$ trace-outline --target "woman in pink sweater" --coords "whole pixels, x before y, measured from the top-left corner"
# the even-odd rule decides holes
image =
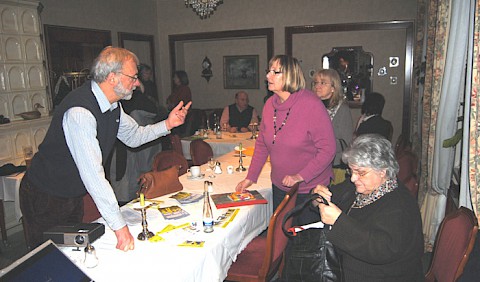
[[[300,182],[297,203],[302,202],[318,184],[328,185],[332,176],[332,163],[336,150],[336,144],[332,125],[328,114],[323,104],[314,93],[306,89],[304,76],[297,59],[286,55],[277,55],[270,60],[266,75],[268,82],[268,89],[276,94],[267,100],[262,113],[262,121],[251,164],[246,179],[237,184],[236,191],[243,191],[257,181],[259,174],[269,155],[272,169],[271,176],[273,191],[273,205],[274,211],[287,192],[295,183]],[[297,217],[297,224],[304,224],[319,220],[318,214],[305,208],[303,213]]]

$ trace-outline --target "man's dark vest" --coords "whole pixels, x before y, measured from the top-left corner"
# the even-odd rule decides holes
[[[73,107],[82,107],[90,111],[96,119],[97,125],[97,139],[101,149],[103,166],[113,148],[119,128],[120,108],[102,113],[95,97],[91,89],[91,82],[87,81],[85,84],[70,93],[55,110],[50,126],[44,139],[33,159],[30,167],[27,173],[30,181],[37,188],[49,194],[61,197],[77,197],[85,194],[86,190],[65,140],[63,127],[62,125],[64,113],[69,109]]]
[[[239,111],[235,103],[231,105],[229,105],[229,123],[231,127],[238,127],[238,130],[239,129],[243,127],[249,128],[248,127],[252,118],[253,111],[253,107],[252,106],[248,106],[244,111],[240,112]]]

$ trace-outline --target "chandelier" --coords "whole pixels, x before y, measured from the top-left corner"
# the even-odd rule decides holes
[[[185,3],[186,7],[191,7],[197,14],[201,19],[205,19],[209,17],[216,9],[217,5],[223,3],[223,0],[185,0]]]

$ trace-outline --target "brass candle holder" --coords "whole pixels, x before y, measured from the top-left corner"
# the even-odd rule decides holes
[[[149,204],[142,207],[136,208],[133,209],[137,210],[141,212],[142,220],[142,232],[139,233],[137,237],[138,240],[144,241],[154,236],[154,233],[148,230],[148,225],[146,217],[146,210],[153,204]]]
[[[243,155],[242,150],[240,150],[239,155],[239,165],[236,169],[237,172],[246,171],[246,169],[243,165],[243,157],[242,159]]]

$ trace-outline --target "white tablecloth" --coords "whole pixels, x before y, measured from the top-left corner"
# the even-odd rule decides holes
[[[24,171],[22,173],[5,176],[0,177],[0,198],[4,201],[14,201],[15,212],[16,220],[18,221],[21,219],[22,215],[20,208],[19,199],[19,191],[20,183],[24,175]]]
[[[106,234],[93,243],[99,259],[98,267],[88,269],[82,264],[83,252],[74,251],[70,248],[61,248],[67,255],[95,281],[140,281],[144,279],[151,281],[223,281],[231,264],[251,240],[266,229],[270,217],[272,213],[272,194],[270,176],[270,164],[267,162],[257,183],[250,188],[258,191],[270,202],[265,205],[256,205],[239,207],[239,211],[235,218],[226,228],[216,227],[213,233],[205,233],[201,231],[193,233],[180,229],[160,235],[166,240],[161,242],[135,241],[135,250],[126,252],[120,251],[115,248],[116,238],[112,230],[106,227]],[[238,166],[238,158],[231,152],[219,158],[222,165],[223,173],[213,178],[208,178],[207,166],[202,166],[202,173],[206,174],[204,179],[198,180],[189,180],[186,174],[179,178],[184,187],[184,191],[199,193],[203,193],[203,182],[208,179],[212,181],[214,190],[213,194],[218,193],[233,192],[237,183],[245,178],[247,172],[235,172],[230,175],[225,172],[228,165]],[[197,222],[197,226],[202,230],[202,213],[203,201],[187,205],[182,205],[167,196],[159,198],[165,202],[161,206],[179,205],[191,215],[173,222],[164,220],[160,213],[154,207],[147,210],[148,229],[154,233],[159,231],[169,224],[178,225],[185,223]],[[128,224],[132,234],[135,238],[142,229],[140,213],[133,210],[128,205],[121,208],[128,220]],[[182,247],[176,245],[186,240],[204,240],[205,244],[202,248]],[[224,213],[226,209],[217,209],[213,206],[214,219]],[[248,166],[252,158],[245,158],[243,166]]]
[[[216,137],[213,133],[208,135],[208,139],[204,139],[212,148],[215,159],[216,158],[230,152],[234,150],[235,146],[238,146],[241,141],[243,147],[253,147],[256,140],[250,139],[252,135],[250,132],[244,133],[230,133],[222,132],[222,139],[216,139]],[[189,160],[191,159],[190,150],[190,145],[191,141],[190,138],[185,138],[181,140],[183,154],[186,159]]]

